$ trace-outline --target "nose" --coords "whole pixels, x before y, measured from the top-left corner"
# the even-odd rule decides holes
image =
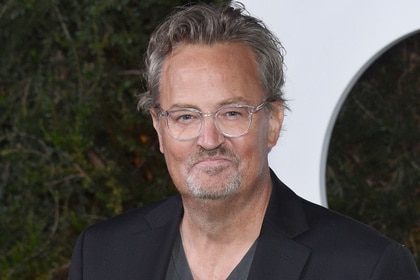
[[[202,148],[207,149],[213,149],[219,147],[225,140],[225,136],[217,129],[213,116],[209,115],[204,115],[203,120],[201,132],[197,139],[197,144],[201,146]]]

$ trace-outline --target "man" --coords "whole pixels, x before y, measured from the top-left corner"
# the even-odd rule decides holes
[[[201,4],[180,9],[166,20],[152,35],[146,57],[146,79],[149,91],[140,97],[139,107],[150,112],[159,139],[160,150],[164,155],[170,175],[180,195],[122,215],[89,228],[78,238],[71,264],[70,279],[336,279],[420,279],[412,257],[407,249],[370,228],[298,197],[278,179],[269,167],[267,156],[279,137],[286,105],[282,94],[283,76],[283,50],[277,38],[258,20],[246,14],[239,2],[216,6]]]

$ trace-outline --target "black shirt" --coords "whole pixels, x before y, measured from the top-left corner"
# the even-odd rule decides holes
[[[173,249],[165,280],[194,280],[186,258],[180,234],[178,234]],[[256,247],[257,241],[255,241],[238,265],[234,269],[230,274],[226,280],[246,280],[250,269]]]

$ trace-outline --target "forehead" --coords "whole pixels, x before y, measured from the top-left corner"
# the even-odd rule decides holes
[[[257,102],[262,100],[262,88],[260,84],[255,57],[250,47],[241,43],[222,43],[209,46],[196,44],[188,44],[177,47],[166,59],[163,66],[160,84],[160,103],[164,106],[176,106],[179,104],[191,104],[195,107],[204,106],[217,106],[224,103],[228,103],[228,100],[241,100],[252,103]]]

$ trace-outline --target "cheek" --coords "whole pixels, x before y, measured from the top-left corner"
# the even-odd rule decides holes
[[[161,124],[160,122],[157,118],[153,113],[151,113],[152,117],[153,126],[157,134],[159,143],[159,148],[161,153],[165,154],[164,149],[163,140]]]
[[[182,168],[185,164],[185,163],[191,155],[192,147],[187,143],[181,142],[172,138],[168,135],[161,135],[160,142],[161,150],[163,153],[168,166],[168,167],[178,169]]]
[[[258,127],[256,135],[254,138],[258,142],[254,145],[256,145],[262,154],[263,153],[267,151],[267,148],[270,144],[270,138],[269,133],[270,135],[269,128],[269,120],[263,119],[258,125]]]
[[[164,151],[164,155],[167,169],[173,182],[180,192],[186,183],[185,180],[188,175],[187,168],[187,164],[189,160],[192,156],[193,150],[190,146],[178,141],[180,143],[175,143],[169,139],[162,138],[167,141],[162,141],[162,148]]]
[[[167,162],[169,161],[174,162],[174,161],[178,162],[182,161],[183,157],[182,153],[184,153],[186,149],[184,147],[186,143],[176,140],[171,137],[167,131],[165,125],[164,127],[164,123],[160,123],[157,127],[155,127],[157,131],[159,140],[159,146],[161,153],[163,153]]]
[[[246,162],[247,165],[252,165],[256,163],[260,164],[267,156],[268,131],[263,124],[261,125],[258,130],[255,130],[254,133],[250,133],[243,137],[236,139],[241,141],[235,141],[235,144],[233,146],[236,153],[237,153],[244,163]]]

